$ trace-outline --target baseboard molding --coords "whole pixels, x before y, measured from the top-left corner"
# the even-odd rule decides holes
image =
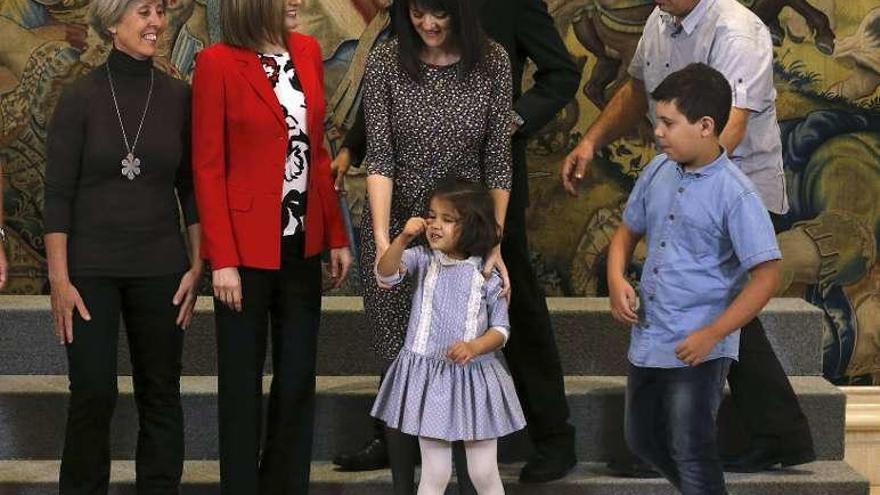
[[[847,395],[846,416],[846,441],[845,460],[858,472],[870,480],[872,488],[871,493],[880,495],[880,387],[838,387]]]

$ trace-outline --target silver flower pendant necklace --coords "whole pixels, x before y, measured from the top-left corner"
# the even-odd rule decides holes
[[[149,107],[153,90],[154,78],[154,69],[150,67],[150,83],[145,105],[136,134],[133,141],[130,146],[124,126],[116,96],[112,77],[108,61],[106,68],[112,97],[127,154],[121,161],[121,175],[131,180],[141,174],[141,160],[135,156],[135,148],[138,142],[146,114],[147,114]]]

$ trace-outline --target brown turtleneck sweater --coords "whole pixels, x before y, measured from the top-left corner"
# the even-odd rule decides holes
[[[131,145],[145,106],[152,69],[155,77],[152,97],[134,153],[141,161],[141,173],[132,181],[121,174],[121,161],[127,154],[110,90],[106,66],[102,65],[65,88],[48,128],[44,218],[45,233],[68,233],[68,268],[71,276],[149,276],[169,274],[189,269],[189,262],[178,213],[178,196],[187,226],[197,223],[190,160],[190,88],[185,84],[153,68],[151,60],[140,61],[114,49],[108,59],[121,115]]]

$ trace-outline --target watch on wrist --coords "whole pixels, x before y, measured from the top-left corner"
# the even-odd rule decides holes
[[[2,226],[0,226],[0,244],[6,244],[7,240],[7,234],[5,228]]]

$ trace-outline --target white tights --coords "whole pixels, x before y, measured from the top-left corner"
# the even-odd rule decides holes
[[[443,495],[452,473],[452,444],[446,441],[419,437],[422,462],[421,469],[421,475],[417,495]],[[468,473],[476,490],[479,495],[503,495],[504,491],[497,465],[497,439],[464,442],[467,461]]]

